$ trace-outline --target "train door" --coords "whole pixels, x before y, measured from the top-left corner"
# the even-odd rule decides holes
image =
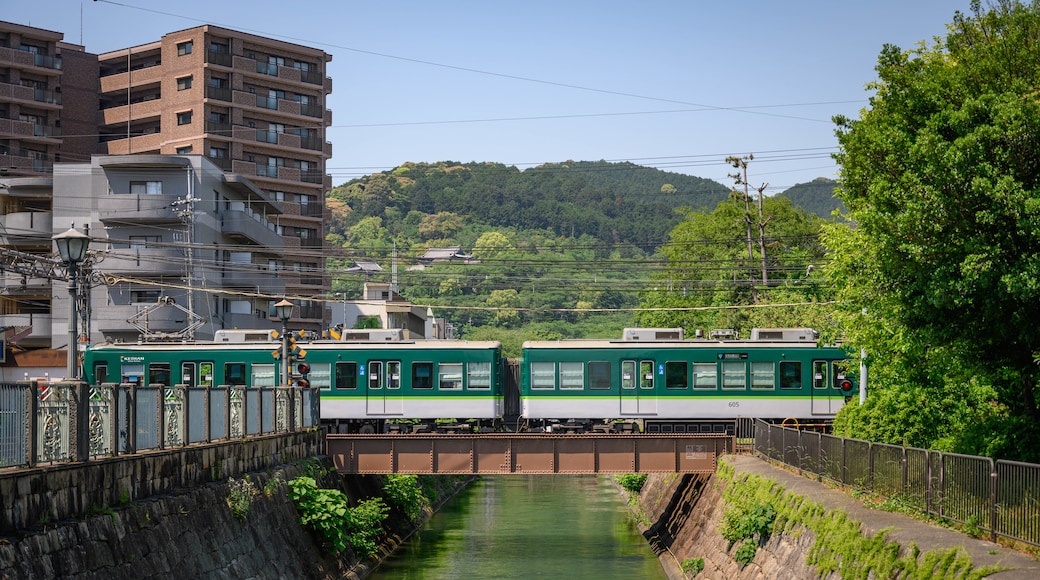
[[[367,415],[402,415],[403,403],[400,390],[400,361],[368,361],[366,389]]]
[[[657,413],[657,402],[655,390],[655,360],[623,360],[621,366],[620,413],[624,415],[641,415]]]
[[[843,393],[835,387],[833,376],[834,370],[832,361],[820,360],[814,360],[812,364],[813,373],[811,398],[812,414],[834,414],[839,410],[844,402]]]

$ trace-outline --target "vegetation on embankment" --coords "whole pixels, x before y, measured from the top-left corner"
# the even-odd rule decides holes
[[[708,476],[665,474],[651,474],[640,495],[629,502],[646,531],[645,535],[666,566],[679,566],[689,578],[707,569],[715,577],[750,578],[771,578],[781,569],[793,577],[818,578],[834,574],[845,579],[894,578],[914,579],[941,578],[979,579],[1005,569],[991,566],[977,568],[962,547],[923,551],[914,543],[904,547],[891,539],[886,529],[872,536],[863,534],[861,524],[839,509],[829,509],[809,498],[789,492],[773,480],[753,474],[740,474],[723,460],[716,474]]]

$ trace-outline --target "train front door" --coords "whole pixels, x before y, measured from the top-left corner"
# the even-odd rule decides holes
[[[655,389],[655,360],[624,360],[621,365],[620,414],[624,416],[629,415],[657,415],[657,399]],[[660,372],[663,376],[663,367]]]
[[[367,370],[366,393],[367,415],[401,415],[403,411],[403,402],[401,394],[400,371],[401,365],[400,361],[369,361]]]

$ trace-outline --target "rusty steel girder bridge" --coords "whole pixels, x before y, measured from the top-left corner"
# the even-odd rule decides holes
[[[496,434],[463,435],[362,435],[328,434],[326,438],[327,452],[340,474],[567,474],[624,473],[714,473],[719,455],[734,452],[735,437],[724,435],[666,434],[622,434],[578,435],[539,433]]]

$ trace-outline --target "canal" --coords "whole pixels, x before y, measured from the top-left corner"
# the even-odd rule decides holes
[[[514,579],[544,577],[573,578],[621,578],[662,579],[666,577],[656,557],[637,528],[637,523],[608,476],[492,476],[479,479],[447,504],[418,532],[368,577],[378,579],[431,580],[463,578]]]

